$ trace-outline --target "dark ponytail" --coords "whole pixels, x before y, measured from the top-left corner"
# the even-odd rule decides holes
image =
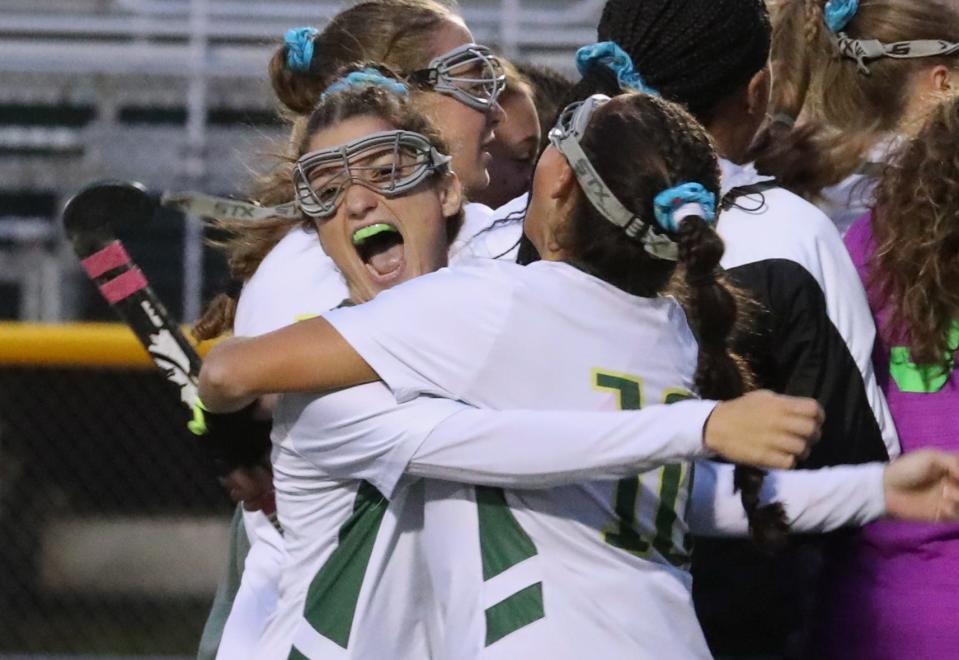
[[[680,262],[685,272],[682,282],[684,307],[692,329],[699,342],[698,361],[695,382],[700,396],[711,399],[726,400],[738,397],[755,387],[753,375],[745,361],[731,350],[731,338],[748,326],[748,298],[728,281],[719,264],[724,251],[723,241],[703,218],[692,216],[682,220],[677,237],[680,251]],[[782,504],[778,502],[760,506],[759,497],[765,473],[759,468],[737,465],[734,470],[734,487],[739,492],[748,519],[751,536],[761,546],[774,547],[782,543],[789,530]]]
[[[681,301],[700,347],[695,382],[699,396],[720,400],[736,398],[755,386],[748,364],[731,350],[733,337],[748,330],[751,314],[749,298],[728,282],[719,265],[725,248],[721,239],[703,217],[684,217],[676,232],[666,232],[679,246],[679,273],[675,262],[651,256],[640,242],[626,238],[622,229],[601,215],[584,196],[579,197],[562,240],[574,263],[633,295],[654,297],[668,290]],[[718,197],[720,180],[717,158],[707,131],[679,105],[643,94],[624,94],[596,109],[580,144],[603,181],[618,200],[638,216],[655,223],[654,199],[664,191],[686,182],[695,182]],[[748,516],[752,537],[763,544],[781,539],[788,529],[781,504],[758,505],[764,473],[759,469],[737,466],[735,480]],[[591,72],[591,85],[608,85],[601,71]],[[664,232],[658,225],[649,231]]]

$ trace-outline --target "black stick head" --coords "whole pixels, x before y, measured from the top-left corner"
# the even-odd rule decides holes
[[[159,207],[156,199],[141,183],[113,180],[94,182],[87,186],[69,200],[65,206],[62,215],[63,227],[80,255],[114,239],[117,228],[148,222],[153,219]]]

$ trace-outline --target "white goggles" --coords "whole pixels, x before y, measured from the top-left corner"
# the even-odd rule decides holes
[[[584,193],[594,207],[607,219],[615,225],[624,229],[626,235],[642,243],[646,252],[664,260],[679,261],[679,247],[666,235],[653,230],[653,226],[626,208],[615,196],[598,174],[580,145],[580,141],[584,134],[594,111],[609,102],[610,97],[596,93],[584,101],[571,104],[561,112],[556,124],[548,134],[549,142],[561,152],[570,165]]]
[[[457,100],[481,112],[488,112],[495,104],[506,83],[505,71],[501,62],[486,46],[470,43],[456,48],[432,60],[427,68],[413,72],[407,79],[413,84],[430,88],[439,93],[451,96]]]
[[[427,138],[418,133],[400,130],[393,130],[375,133],[345,144],[307,153],[298,159],[292,173],[296,203],[305,215],[314,218],[325,218],[334,214],[343,195],[350,185],[359,185],[390,198],[403,195],[434,174],[447,171],[450,158],[436,150]]]

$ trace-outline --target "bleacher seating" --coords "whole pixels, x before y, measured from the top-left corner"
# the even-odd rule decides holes
[[[48,191],[59,197],[56,207],[85,183],[104,178],[138,179],[155,189],[187,187],[222,193],[241,192],[275,140],[282,138],[282,130],[271,119],[276,113],[266,73],[268,59],[285,29],[302,23],[320,26],[346,3],[323,0],[69,0],[5,0],[0,18],[0,195]],[[476,38],[510,57],[544,63],[571,73],[571,50],[593,38],[602,0],[461,0],[460,7]],[[12,305],[20,309],[42,310],[43,317],[73,318],[84,313],[75,296],[58,296],[49,305]],[[60,277],[66,287],[77,271],[69,255],[63,257]],[[15,240],[0,242],[0,250],[9,254],[20,249]],[[19,215],[0,206],[0,225]],[[193,112],[206,118],[187,130]],[[51,259],[58,260],[65,250],[50,248]]]

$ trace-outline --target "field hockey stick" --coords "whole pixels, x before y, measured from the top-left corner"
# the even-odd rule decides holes
[[[160,196],[150,193],[140,183],[119,181],[102,181],[87,186],[68,201],[62,213],[62,221],[67,236],[86,273],[110,305],[133,332],[167,380],[176,387],[181,402],[191,411],[196,401],[201,359],[151,288],[145,275],[132,259],[116,234],[117,227],[149,223],[160,210]],[[275,506],[271,501],[263,511],[279,531],[280,527],[275,515]]]

